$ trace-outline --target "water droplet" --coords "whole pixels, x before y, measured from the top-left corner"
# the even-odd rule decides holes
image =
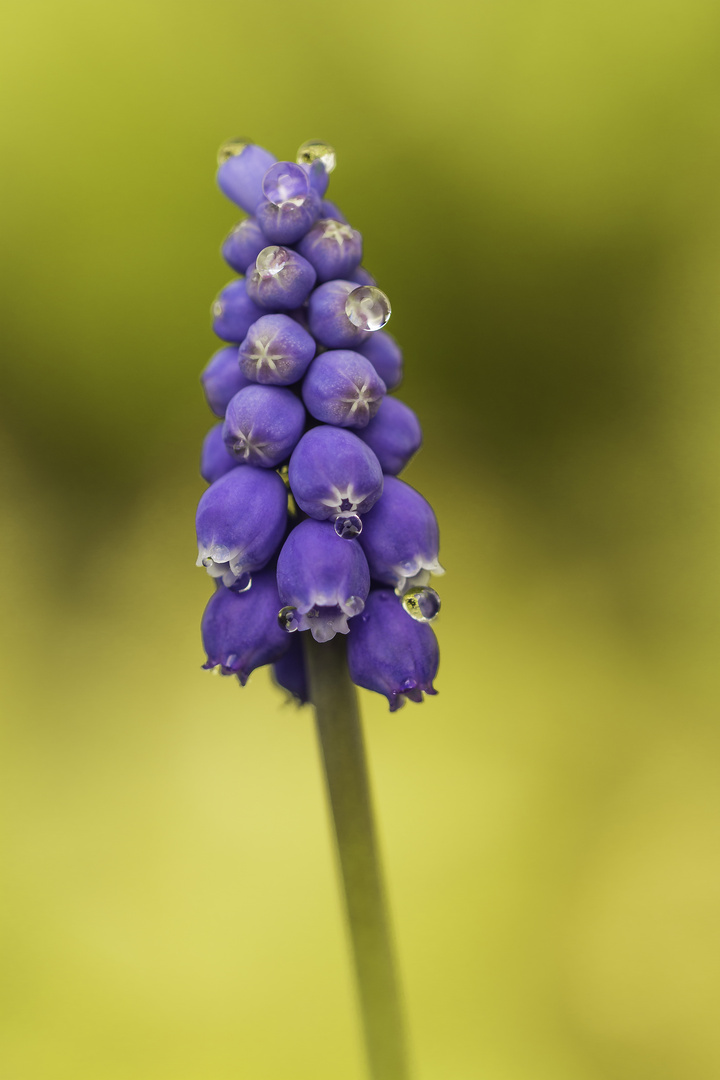
[[[230,587],[231,591],[238,593],[243,593],[248,591],[252,585],[252,575],[248,572],[244,572],[235,578],[235,580]]]
[[[262,189],[265,196],[269,201],[277,205],[281,205],[292,200],[302,200],[307,196],[309,188],[309,181],[306,173],[299,165],[288,162],[277,162],[268,169],[262,181]]]
[[[336,167],[336,153],[333,147],[329,144],[322,141],[308,140],[301,145],[297,151],[296,160],[298,164],[312,164],[315,160],[320,160],[326,171],[329,175]]]
[[[285,266],[288,260],[288,253],[285,248],[277,246],[268,246],[260,251],[256,259],[256,270],[267,279],[280,273]]]
[[[417,680],[411,678],[407,678],[401,685],[401,689],[404,691],[409,691],[414,690],[417,686]]]
[[[345,305],[345,313],[352,324],[361,329],[368,331],[376,331],[385,326],[391,316],[391,308],[389,298],[377,287],[364,285],[355,289],[348,294]]]
[[[345,614],[347,614],[349,618],[356,616],[364,610],[365,603],[363,599],[357,596],[350,596],[345,603]]]
[[[217,154],[217,162],[219,166],[232,157],[240,155],[246,147],[253,144],[251,139],[244,137],[233,137],[224,141],[219,148]]]
[[[344,516],[338,516],[334,522],[334,528],[337,535],[344,539],[353,539],[359,535],[362,531],[363,525],[361,517],[356,514],[351,514]]]
[[[223,305],[219,300],[215,300],[211,307],[211,315],[216,318],[220,318],[222,315],[224,310]]]
[[[410,589],[402,598],[402,604],[406,612],[414,619],[421,622],[430,622],[438,615],[441,605],[440,598],[436,591],[428,587]]]
[[[206,569],[214,565],[214,561],[211,556],[207,556],[202,559],[202,564]]]
[[[288,632],[295,632],[298,628],[297,609],[293,606],[285,606],[278,612],[278,622],[281,628]]]
[[[224,666],[228,668],[232,668],[233,664],[238,660],[238,654],[232,653],[227,656]]]

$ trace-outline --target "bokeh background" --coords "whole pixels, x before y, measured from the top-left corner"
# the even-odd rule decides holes
[[[382,699],[361,695],[418,1080],[714,1080],[720,1073],[718,654],[720,239],[720,10],[713,0],[523,0],[365,5],[129,0],[29,0],[4,6],[0,38],[2,263],[1,521],[3,761],[1,1077],[21,1080],[361,1080],[364,1068],[311,714],[285,705],[263,670],[245,688],[202,672],[198,625],[210,582],[193,564],[198,446],[209,423],[197,376],[213,349],[208,304],[230,277],[217,250],[237,214],[214,186],[215,149],[226,136],[245,133],[286,158],[308,137],[328,139],[339,153],[330,193],[365,236],[366,262],[393,300],[392,330],[407,350],[403,396],[422,416],[427,444],[406,475],[435,505],[443,530],[440,696],[390,717]]]

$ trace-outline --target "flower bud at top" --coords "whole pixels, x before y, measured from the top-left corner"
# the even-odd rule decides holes
[[[376,413],[385,393],[385,385],[370,362],[359,353],[348,350],[330,350],[319,355],[310,366],[302,386],[302,396],[308,410],[315,419],[343,427],[363,428]]]
[[[272,470],[243,467],[232,469],[209,487],[200,498],[196,518],[198,553],[197,565],[205,566],[209,574],[229,585],[243,573],[257,571],[267,564],[279,547],[285,532],[287,515],[287,491],[282,479]]]
[[[427,584],[430,573],[440,574],[444,572],[438,561],[439,535],[437,521],[430,505],[418,492],[403,481],[386,475],[382,499],[365,515],[360,542],[365,552],[373,579],[395,587],[399,595],[408,587]]]
[[[201,454],[200,472],[203,479],[209,483],[213,483],[232,469],[239,464],[229,453],[222,437],[223,425],[221,421],[212,427],[208,432],[203,442]]]
[[[272,469],[288,458],[303,433],[306,418],[302,402],[288,389],[269,386],[251,385],[246,387],[233,397],[228,406],[223,431],[223,438],[228,451],[235,457],[236,463]]]
[[[302,378],[315,354],[316,346],[314,339],[294,318],[283,314],[264,315],[251,326],[245,339],[240,346],[239,353],[240,367],[245,377],[253,382],[280,385],[291,385]]]
[[[268,170],[276,161],[274,155],[252,143],[244,145],[236,140],[228,140],[220,149],[218,156],[219,166],[216,177],[218,185],[225,195],[249,214],[253,214],[256,207],[263,197],[262,185],[263,179]],[[241,153],[236,153],[238,146],[242,146]]]
[[[370,577],[366,559],[360,547],[354,542],[341,539],[329,522],[308,519],[296,526],[288,536],[278,558],[277,579],[281,603],[295,608],[296,628],[302,630],[310,629],[315,641],[329,641],[337,633],[348,633],[348,620],[361,612],[370,587]]]
[[[259,225],[269,242],[276,244],[291,244],[303,237],[319,215],[321,198],[311,186],[308,175],[301,166],[288,162],[278,162],[270,168],[263,179],[263,193],[266,198],[257,205],[255,213]]]
[[[268,309],[279,311],[293,311],[304,303],[315,284],[316,276],[314,269],[304,258],[292,250],[278,246],[267,246],[257,256],[254,267],[249,265],[246,278],[248,295],[261,309],[256,317],[267,313]]]
[[[402,380],[403,368],[403,356],[402,351],[393,337],[387,331],[381,330],[374,333],[365,335],[361,344],[358,349],[374,366],[378,374],[386,384],[388,391],[396,389]]]
[[[385,474],[395,476],[403,470],[422,445],[422,431],[415,413],[405,404],[397,398],[385,397],[380,403],[376,414],[366,427],[358,431],[359,437],[373,449]]]
[[[412,619],[403,608],[399,599],[388,589],[373,589],[366,601],[365,610],[353,623],[348,640],[348,662],[351,679],[357,685],[387,696],[391,712],[403,705],[406,697],[418,703],[423,700],[422,693],[435,694],[433,683],[439,665],[439,652],[436,638],[430,626]]]
[[[362,237],[358,231],[331,218],[325,218],[317,221],[297,245],[297,249],[315,268],[318,282],[326,282],[335,279],[347,279],[358,268],[362,258]]]
[[[227,406],[231,398],[241,389],[250,382],[240,369],[238,350],[238,346],[226,346],[213,355],[200,376],[207,403],[215,415],[224,417]]]
[[[220,293],[212,305],[213,329],[216,335],[226,341],[239,343],[243,341],[250,326],[265,313],[248,294],[246,279],[236,279],[228,284]]]
[[[342,514],[364,514],[375,504],[383,493],[383,476],[379,463],[373,451],[354,434],[342,428],[322,425],[305,433],[293,451],[289,465],[289,483],[296,502],[305,513],[318,520],[331,520]]]
[[[254,218],[246,218],[234,226],[223,243],[221,250],[222,256],[229,265],[240,274],[244,274],[247,267],[254,262],[261,250],[267,246],[267,241],[258,224]]]
[[[251,587],[239,594],[223,587],[218,588],[208,602],[203,616],[201,628],[203,643],[209,660],[203,665],[207,670],[220,666],[222,675],[236,675],[243,686],[254,668],[276,661],[288,650],[289,636],[278,626],[277,613],[279,600],[273,568],[253,576]]]

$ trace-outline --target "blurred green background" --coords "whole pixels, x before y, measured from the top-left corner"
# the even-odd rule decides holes
[[[198,624],[210,583],[193,565],[198,443],[210,423],[197,378],[212,349],[209,302],[230,277],[217,249],[237,215],[214,186],[215,149],[226,136],[246,133],[284,158],[311,136],[333,142],[340,160],[329,192],[365,236],[366,263],[393,300],[392,330],[406,349],[405,399],[422,415],[427,445],[406,476],[435,504],[443,533],[440,697],[390,716],[381,698],[361,695],[418,1080],[715,1080],[720,1073],[719,797],[717,712],[720,341],[720,8],[710,0],[522,0],[364,5],[127,0],[121,4],[27,0],[2,10],[2,436],[3,871],[0,1077],[20,1080],[362,1080],[363,1068],[331,843],[310,713],[285,706],[262,670],[245,690],[202,672]]]

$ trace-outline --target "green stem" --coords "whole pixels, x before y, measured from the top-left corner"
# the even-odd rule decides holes
[[[398,981],[396,975],[376,837],[357,696],[348,674],[344,638],[340,635],[321,645],[313,641],[309,633],[303,633],[311,699],[315,706],[317,725],[344,889],[371,1080],[410,1080]]]

